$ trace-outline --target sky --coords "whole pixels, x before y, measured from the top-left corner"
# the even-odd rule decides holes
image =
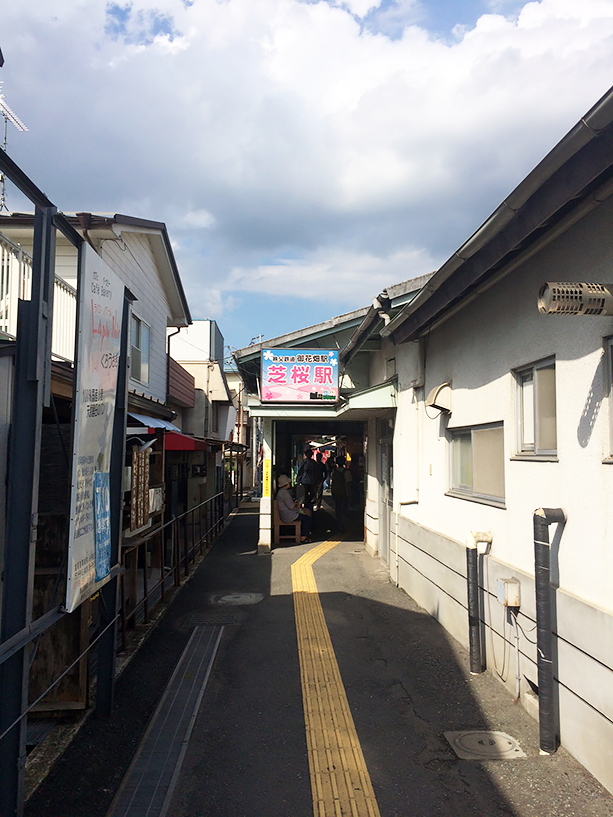
[[[216,319],[229,347],[242,348],[261,336],[271,338],[369,304],[384,287],[437,269],[613,84],[613,0],[308,0],[0,0],[1,93],[29,131],[19,132],[9,124],[7,152],[63,212],[119,213],[166,223],[193,317]],[[9,187],[7,201],[10,210],[24,210],[25,202]]]

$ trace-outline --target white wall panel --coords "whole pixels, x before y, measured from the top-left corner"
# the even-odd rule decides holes
[[[166,330],[171,312],[163,288],[147,234],[122,231],[122,241],[104,241],[102,245],[102,256],[118,273],[126,285],[138,299],[133,306],[133,311],[136,316],[150,326],[150,373],[148,386],[131,380],[129,386],[146,395],[165,402],[167,373],[166,364]]]

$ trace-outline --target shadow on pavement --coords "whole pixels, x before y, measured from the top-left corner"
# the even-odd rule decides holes
[[[103,817],[190,634],[194,616],[225,623],[224,634],[169,812],[169,817],[301,817],[313,816],[289,566],[313,546],[280,547],[270,557],[256,557],[258,506],[245,504],[125,671],[117,686],[115,717],[109,722],[91,719],[27,805],[25,817]],[[443,817],[505,815],[560,817],[566,814],[611,815],[611,797],[563,751],[551,758],[539,759],[535,724],[489,676],[470,680],[465,652],[445,634],[443,629],[391,583],[381,563],[365,554],[362,542],[348,539],[316,563],[315,571],[320,597],[382,817]],[[480,728],[507,731],[510,724],[528,757],[522,760],[481,762],[458,760],[444,738],[443,731]],[[261,602],[231,606],[218,603],[228,594],[263,594]],[[330,518],[320,511],[314,531],[321,534],[332,527]]]

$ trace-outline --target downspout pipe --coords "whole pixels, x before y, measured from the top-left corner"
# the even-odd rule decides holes
[[[470,674],[475,675],[483,673],[485,669],[481,646],[481,629],[479,599],[479,579],[478,562],[479,544],[484,545],[482,552],[486,552],[492,542],[492,532],[479,532],[471,531],[467,538],[466,550],[467,562],[467,599],[469,630]]]
[[[549,526],[554,523],[564,523],[567,517],[561,508],[538,508],[533,515],[535,566],[536,612],[537,622],[537,652],[540,754],[547,755],[555,753],[558,747],[556,702],[555,697],[553,669],[552,595],[551,578],[551,548],[549,538]]]

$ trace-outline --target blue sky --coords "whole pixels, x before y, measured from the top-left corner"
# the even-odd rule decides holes
[[[9,132],[8,152],[63,211],[116,212],[166,222],[194,318],[216,318],[229,346],[242,347],[261,334],[269,338],[368,304],[383,287],[434,270],[460,246],[504,198],[613,83],[613,0],[480,1],[356,0],[117,0],[23,0],[13,3],[3,3],[0,43],[6,62],[0,73],[6,101],[29,128],[28,133]],[[23,202],[9,189],[8,207],[21,210]]]

